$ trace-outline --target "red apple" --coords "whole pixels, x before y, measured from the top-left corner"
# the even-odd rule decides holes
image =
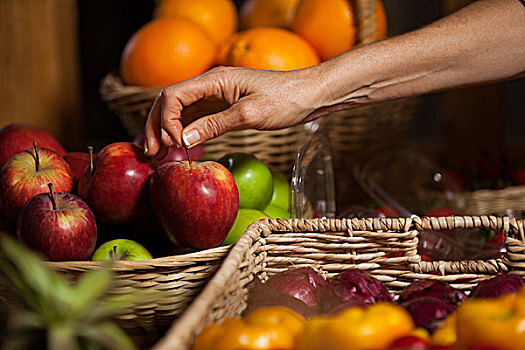
[[[75,183],[78,183],[78,181],[85,169],[89,165],[90,159],[88,152],[69,152],[63,156],[70,166],[72,171],[73,178]]]
[[[202,162],[194,162],[183,161],[167,163],[159,167],[152,176],[150,182],[150,197],[153,208],[165,232],[172,242],[181,247],[197,249],[206,249],[218,246],[224,241],[235,220],[239,206],[239,197],[234,178],[226,168],[218,163],[210,161]]]
[[[27,201],[34,196],[41,193],[47,192],[47,183],[52,182],[58,192],[70,192],[73,185],[73,176],[69,165],[60,155],[53,151],[42,148],[38,148],[35,143],[34,149],[29,149],[18,153],[11,157],[4,165],[0,171],[0,211],[7,223],[15,222],[20,212]]]
[[[172,161],[178,161],[187,160],[187,156],[184,148],[178,148],[175,146],[169,148],[168,153],[163,159],[158,161],[159,166]],[[206,154],[203,145],[198,145],[188,149],[189,156],[193,160],[197,160],[206,156]],[[143,147],[145,140],[144,134],[138,137],[134,142],[136,144]]]
[[[64,155],[66,151],[54,137],[42,128],[35,126],[15,124],[12,124],[5,127],[0,130],[0,167],[13,155],[21,151],[31,148],[34,142],[38,143],[39,147],[49,149],[54,151],[60,155]]]
[[[96,154],[92,162],[85,170],[78,183],[78,193],[88,204],[94,212],[97,219],[110,224],[126,224],[138,221],[150,216],[151,212],[149,203],[148,182],[156,167],[156,163],[152,158],[145,156],[143,148],[130,142],[118,142],[109,145]]]
[[[33,197],[27,202],[19,216],[17,226],[18,239],[36,251],[41,253],[50,260],[86,260],[90,258],[95,248],[97,237],[97,228],[94,215],[86,203],[77,196],[70,193],[54,193],[52,184],[49,184],[49,192],[40,194]]]

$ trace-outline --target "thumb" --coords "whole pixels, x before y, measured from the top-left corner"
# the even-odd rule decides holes
[[[231,107],[224,111],[206,116],[196,120],[187,126],[182,133],[182,139],[184,146],[191,147],[222,135],[230,131],[237,130],[241,128],[239,125],[238,119],[234,117],[234,113]]]

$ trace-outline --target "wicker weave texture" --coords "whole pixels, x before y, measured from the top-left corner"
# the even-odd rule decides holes
[[[488,215],[492,214],[521,216],[520,212],[525,211],[525,186],[512,186],[498,190],[493,190],[487,189],[461,193],[455,196],[453,200],[455,209],[459,212],[475,215]]]
[[[350,269],[358,269],[372,274],[383,282],[391,292],[397,293],[411,282],[420,279],[434,279],[446,281],[458,289],[467,290],[483,279],[488,278],[499,272],[525,274],[525,238],[523,221],[507,217],[483,216],[457,216],[459,217],[374,219],[265,219],[251,225],[232,250],[217,273],[184,314],[153,349],[189,349],[194,337],[204,325],[221,320],[232,315],[239,315],[246,305],[247,293],[246,285],[255,278],[263,280],[280,271],[303,266],[314,266],[326,277]],[[418,233],[424,230],[466,229],[485,228],[502,231],[505,235],[507,252],[503,258],[487,260],[424,262],[417,253]],[[404,252],[401,257],[391,258],[386,255],[396,252]]]

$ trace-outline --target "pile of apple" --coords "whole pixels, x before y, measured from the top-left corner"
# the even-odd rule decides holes
[[[153,258],[147,248],[132,239],[138,231],[144,245],[162,247],[165,251],[179,249],[201,250],[234,243],[250,223],[265,217],[288,217],[289,184],[282,174],[271,171],[253,155],[245,153],[231,153],[216,161],[194,161],[206,155],[200,146],[187,151],[171,148],[167,157],[159,161],[144,155],[143,140],[111,143],[95,154],[90,146],[87,152],[67,152],[51,134],[39,127],[23,125],[9,125],[0,130],[0,215],[5,230],[10,228],[15,231],[18,239],[50,260],[100,260],[115,259],[138,260]],[[135,231],[129,236],[100,242],[100,227]]]

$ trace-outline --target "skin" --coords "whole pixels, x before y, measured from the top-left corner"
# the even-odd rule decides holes
[[[245,129],[268,130],[280,129],[311,121],[331,112],[399,98],[517,78],[525,73],[525,8],[519,0],[480,0],[436,22],[415,31],[386,40],[359,47],[313,67],[287,72],[253,70],[235,67],[217,67],[201,75],[163,89],[156,99],[148,117],[145,130],[146,136],[145,153],[162,159],[171,145],[191,147],[230,131]]]

